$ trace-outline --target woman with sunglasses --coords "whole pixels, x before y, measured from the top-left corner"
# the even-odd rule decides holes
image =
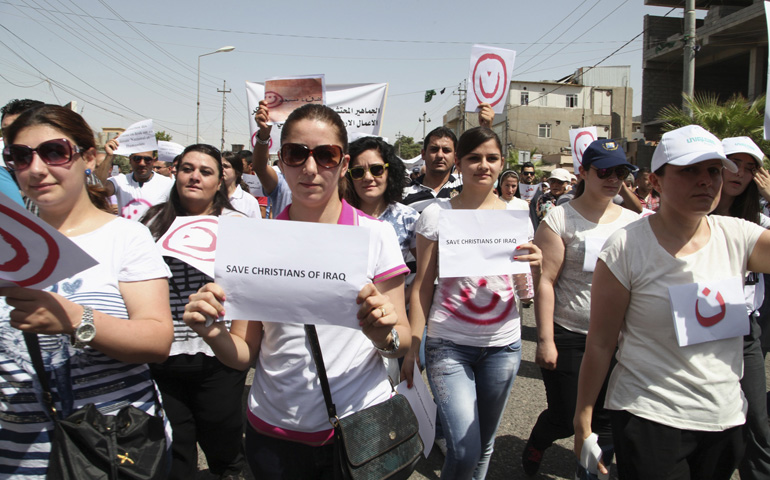
[[[609,140],[596,140],[584,151],[579,183],[573,200],[552,209],[536,232],[535,242],[545,253],[541,277],[535,298],[535,313],[538,337],[536,355],[536,362],[541,368],[548,406],[539,416],[531,432],[522,455],[522,465],[526,474],[533,475],[537,472],[545,451],[555,441],[573,435],[572,421],[577,394],[577,382],[589,324],[592,277],[596,257],[604,241],[617,230],[639,218],[637,214],[614,204],[613,199],[618,193],[624,180],[634,167],[627,162],[625,153],[616,141]],[[594,430],[600,434],[600,445],[610,447],[612,439],[608,416],[602,406],[604,395],[600,395],[594,411]]]
[[[231,152],[222,152],[222,158],[223,178],[229,200],[234,209],[242,213],[249,218],[262,218],[261,210],[257,199],[248,192],[243,189],[242,184],[248,189],[242,182],[243,168],[243,163],[238,154]]]
[[[615,451],[620,478],[730,479],[744,451],[743,427],[747,405],[739,384],[742,372],[744,327],[748,330],[743,284],[747,271],[770,272],[770,233],[757,224],[737,218],[708,214],[719,205],[723,168],[736,172],[736,165],[726,157],[720,140],[699,126],[690,125],[665,133],[653,154],[651,182],[662,198],[658,212],[625,226],[609,238],[599,256],[593,279],[590,326],[580,374],[575,419],[575,451],[579,456],[585,439],[591,434],[592,411],[612,357],[617,359],[607,389],[605,408],[610,411]]]
[[[6,163],[15,173],[22,190],[39,208],[39,217],[71,240],[95,259],[99,264],[43,290],[15,287],[0,288],[0,375],[3,385],[0,400],[0,473],[13,478],[45,478],[54,427],[40,396],[41,389],[21,332],[38,334],[43,361],[60,419],[91,402],[104,414],[116,414],[123,406],[132,405],[150,414],[157,413],[155,389],[147,363],[163,361],[168,355],[173,336],[166,277],[168,273],[145,226],[108,214],[103,189],[86,185],[86,177],[95,164],[96,152],[93,132],[81,116],[67,108],[46,105],[23,112],[4,132],[6,145],[2,155]]]
[[[292,194],[292,203],[277,216],[278,221],[297,221],[365,226],[371,230],[368,275],[372,282],[361,289],[356,300],[361,305],[357,316],[363,330],[327,325],[316,325],[333,400],[341,417],[389,399],[392,391],[387,378],[383,356],[396,359],[408,350],[411,338],[404,307],[404,274],[409,271],[404,264],[392,226],[373,219],[352,207],[342,199],[340,188],[348,169],[347,132],[338,114],[328,107],[310,104],[294,110],[284,123],[281,134],[280,167]],[[309,320],[287,308],[287,315],[296,315],[292,323],[234,321],[229,332],[219,324],[205,327],[206,316],[219,317],[227,294],[217,284],[209,284],[191,297],[185,313],[185,321],[203,337],[224,364],[241,369],[255,366],[255,374],[248,401],[246,451],[253,475],[259,479],[332,478],[334,462],[333,433],[303,325]],[[317,245],[308,238],[308,247],[322,251],[335,246]]]
[[[198,471],[198,443],[206,457],[210,472],[222,478],[237,477],[246,467],[242,444],[243,421],[241,404],[246,375],[245,369],[232,369],[218,360],[211,349],[183,320],[184,310],[190,296],[213,279],[182,260],[166,256],[165,261],[172,273],[168,287],[168,291],[174,324],[174,339],[169,358],[164,362],[151,365],[152,372],[162,394],[167,415],[173,428],[172,465],[169,479],[179,480],[194,478]],[[197,144],[186,147],[180,156],[174,187],[170,192],[169,201],[152,207],[141,220],[149,229],[156,241],[164,235],[178,217],[201,216],[242,216],[240,212],[236,212],[228,200],[223,163],[219,150],[210,145]]]
[[[746,452],[739,468],[741,480],[749,480],[770,477],[770,428],[767,414],[765,361],[760,339],[761,329],[759,312],[765,297],[765,288],[764,275],[750,272],[745,279],[744,290],[751,331],[744,338],[743,346],[744,358],[743,376],[741,380],[741,386],[748,403],[746,427]],[[770,228],[770,219],[760,212],[760,192],[758,186],[758,177],[762,176],[764,153],[749,137],[732,137],[721,140],[726,156],[737,166],[737,171],[722,170],[723,184],[719,203],[713,214],[737,217],[760,225],[764,228]]]
[[[447,452],[441,474],[442,479],[484,479],[494,446],[495,435],[521,361],[520,317],[516,307],[515,280],[511,275],[478,277],[440,278],[433,288],[438,275],[439,214],[442,209],[497,210],[511,209],[510,205],[499,199],[494,190],[494,184],[502,168],[502,146],[496,134],[488,128],[478,126],[463,133],[458,142],[455,166],[463,178],[463,191],[451,199],[440,199],[426,208],[417,223],[417,271],[410,304],[410,322],[412,329],[412,347],[406,356],[402,368],[402,376],[411,386],[414,375],[420,375],[414,369],[427,319],[428,330],[425,345],[426,371],[438,408],[439,416],[447,444]],[[517,248],[514,259],[531,262],[533,276],[537,277],[542,256],[538,247],[529,242]],[[532,233],[531,223],[526,222],[530,238]],[[527,249],[532,253],[522,254],[520,249]],[[526,280],[524,274],[515,279]]]
[[[393,147],[377,137],[364,137],[350,143],[350,164],[347,177],[346,200],[354,207],[373,217],[391,224],[395,229],[405,263],[410,251],[414,251],[416,239],[413,227],[419,215],[413,208],[399,203],[404,188],[407,184],[406,169],[403,163],[396,155]]]

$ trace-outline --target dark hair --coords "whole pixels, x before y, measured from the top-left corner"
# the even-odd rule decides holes
[[[244,166],[240,154],[229,151],[222,151],[222,159],[229,162],[236,174],[235,184],[240,186],[245,192],[250,193],[250,190],[247,184],[242,180]]]
[[[72,139],[77,146],[84,152],[95,147],[95,138],[92,130],[85,120],[77,113],[67,108],[56,105],[41,104],[39,106],[23,110],[17,119],[4,131],[5,141],[7,145],[13,144],[20,131],[25,128],[36,126],[48,126],[59,131],[64,135]],[[105,211],[111,212],[106,190],[98,185],[87,185],[88,197],[96,207]]]
[[[532,168],[534,171],[535,167],[534,164],[531,162],[523,162],[520,168],[520,172],[522,172],[524,168]]]
[[[0,120],[4,119],[8,115],[18,115],[31,108],[32,108],[44,105],[44,102],[30,99],[13,99],[0,109]]]
[[[756,183],[752,180],[748,184],[745,190],[734,198],[729,210],[730,216],[744,219],[753,223],[759,224],[761,211],[759,190]],[[761,163],[758,163],[761,169]]]
[[[425,137],[423,141],[423,145],[422,149],[424,150],[426,146],[430,143],[430,141],[434,136],[436,139],[445,138],[449,138],[452,140],[454,149],[457,150],[458,140],[454,132],[450,129],[444,126],[442,126],[434,129],[428,133]]]
[[[354,141],[350,145],[350,164],[351,167],[359,155],[369,150],[374,150],[378,152],[382,158],[384,162],[388,164],[387,171],[387,183],[383,198],[387,205],[401,200],[403,189],[407,186],[406,168],[401,159],[396,156],[394,148],[379,137],[364,137]],[[354,186],[354,182],[348,173],[346,176],[347,187],[346,192],[346,200],[356,208],[360,208],[360,198],[356,192]]]
[[[157,241],[168,229],[177,217],[189,215],[182,205],[178,190],[179,175],[177,175],[175,183],[171,189],[168,201],[151,207],[140,220],[143,224],[147,225],[151,233]],[[194,152],[201,153],[213,157],[218,168],[218,177],[222,180],[223,174],[221,154],[217,148],[206,144],[195,144],[187,147],[178,157],[180,165],[187,153]],[[211,215],[220,216],[224,208],[235,210],[229,201],[225,184],[221,182],[219,189],[215,192],[212,205],[213,209]]]
[[[474,127],[464,132],[461,136],[457,144],[456,157],[458,162],[480,145],[490,140],[494,140],[500,152],[502,153],[502,145],[500,139],[494,131],[486,127]]]
[[[249,163],[251,163],[252,155],[253,155],[251,151],[247,150],[241,150],[237,155],[241,160],[245,160]]]
[[[342,144],[344,154],[348,152],[348,138],[345,124],[337,113],[332,109],[324,105],[314,104],[306,104],[294,110],[286,120],[282,127],[280,140],[282,145],[286,138],[294,127],[294,124],[302,120],[314,120],[324,122],[334,127],[337,131],[338,139]]]
[[[497,192],[498,196],[502,196],[502,184],[505,179],[512,176],[516,178],[517,182],[517,186],[520,182],[519,175],[513,170],[506,170],[501,173],[498,179],[497,186]],[[518,186],[513,197],[521,198],[520,192]]]
[[[576,199],[582,195],[585,191],[585,180],[581,178],[573,190],[574,191],[573,196],[573,200]]]

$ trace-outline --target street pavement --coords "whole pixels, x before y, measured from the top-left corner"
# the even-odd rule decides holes
[[[522,310],[522,362],[506,409],[498,431],[495,446],[487,476],[488,480],[545,479],[556,480],[573,480],[575,463],[572,447],[572,438],[558,441],[546,451],[538,474],[533,477],[526,476],[521,467],[521,455],[530,431],[540,413],[546,405],[545,393],[539,369],[534,362],[536,339],[536,334],[533,308]],[[428,458],[421,460],[410,480],[438,480],[444,457],[437,448],[433,448]],[[198,480],[211,480],[216,478],[208,473],[204,456],[200,455]],[[610,478],[618,479],[613,465]],[[739,476],[736,472],[731,480],[739,480]],[[251,382],[251,374],[247,382],[247,389]],[[249,475],[247,480],[254,480]]]

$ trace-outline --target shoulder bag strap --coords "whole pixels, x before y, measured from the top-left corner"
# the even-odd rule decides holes
[[[315,326],[306,324],[304,327],[308,338],[322,389],[330,422],[336,426],[336,408],[332,400],[331,394],[322,354]]]
[[[58,422],[58,416],[49,385],[47,372],[45,370],[43,363],[37,334],[27,333],[23,333],[24,339],[35,371],[42,388],[43,394],[43,400],[49,411],[49,415],[54,422]]]

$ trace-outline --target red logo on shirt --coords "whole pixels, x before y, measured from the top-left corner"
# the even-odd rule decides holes
[[[491,293],[489,301],[486,305],[478,305],[474,300],[471,289],[467,287],[461,288],[460,293],[460,305],[456,306],[447,300],[442,303],[454,316],[461,320],[478,325],[489,325],[497,323],[506,319],[509,315],[515,302],[512,295],[510,300],[501,304],[502,296],[497,292],[491,291],[487,286],[487,279],[481,278],[478,282],[478,288],[476,292],[476,298],[481,290],[486,290]],[[504,292],[512,291],[512,285],[507,281],[507,288]]]
[[[696,300],[695,309],[696,318],[699,324],[704,327],[710,327],[718,323],[725,317],[726,309],[725,303],[723,297],[720,292],[716,292],[716,299],[720,306],[720,312],[712,316],[708,316],[708,317],[701,315],[698,305],[700,298]],[[707,298],[712,292],[707,288],[704,288],[701,293]]]

